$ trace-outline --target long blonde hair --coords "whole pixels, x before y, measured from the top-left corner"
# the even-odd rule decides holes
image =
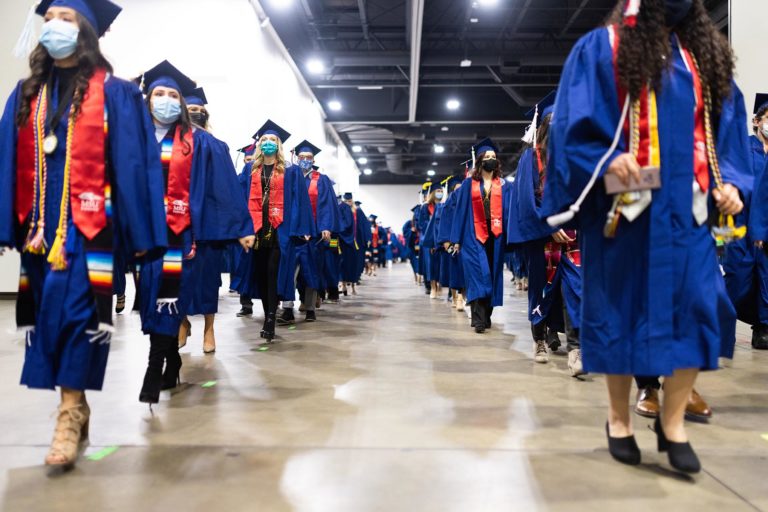
[[[277,138],[278,149],[276,155],[276,160],[274,170],[274,172],[283,173],[285,172],[285,157],[283,151],[283,145],[281,139]],[[261,150],[261,143],[263,139],[263,135],[262,138],[257,142],[255,151],[253,155],[253,164],[252,168],[255,170],[263,166],[264,160],[264,155]]]

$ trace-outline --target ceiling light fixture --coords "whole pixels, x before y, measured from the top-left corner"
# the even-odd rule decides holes
[[[478,0],[480,5],[486,7],[491,7],[497,5],[498,1],[499,0]]]
[[[442,128],[441,126],[441,131],[445,132],[449,131],[449,127],[447,126],[443,126]]]
[[[450,110],[454,111],[459,109],[461,105],[461,103],[456,99],[450,99],[446,102],[446,106],[448,110]]]
[[[366,157],[362,157],[358,159],[358,163],[361,163],[359,164],[364,165],[368,163],[368,159]]]
[[[290,0],[273,0],[270,2],[272,6],[279,8],[285,8],[289,6],[293,2]]]
[[[373,172],[373,170],[369,168],[365,168],[363,171],[363,174],[367,176],[370,176]]]
[[[465,68],[471,67],[472,63],[473,62],[469,59],[465,59],[460,62],[460,67]]]
[[[358,86],[357,89],[362,91],[365,90],[383,90],[383,86]]]
[[[359,145],[356,145],[352,146],[352,151],[355,152],[360,152],[362,151],[362,147]]]
[[[312,59],[307,62],[307,68],[310,73],[316,74],[320,74],[325,71],[325,67],[323,62],[318,59]]]
[[[473,18],[470,18],[470,23],[478,23],[479,21],[479,19],[475,17],[471,17]]]
[[[340,111],[342,108],[342,103],[337,100],[331,100],[328,104],[329,109],[333,111]]]
[[[435,144],[434,147],[434,152],[438,154],[440,154],[445,152],[445,147],[441,145],[437,144]]]
[[[427,171],[427,175],[431,177],[435,175],[435,171],[431,169]]]
[[[438,164],[438,162],[437,161],[433,161],[432,164],[432,166],[437,166]]]

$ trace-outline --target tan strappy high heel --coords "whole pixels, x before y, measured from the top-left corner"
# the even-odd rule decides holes
[[[79,404],[65,409],[60,407],[54,437],[48,454],[45,459],[45,465],[56,467],[68,467],[73,466],[79,454],[82,443],[88,439],[89,431],[90,409],[86,401]]]

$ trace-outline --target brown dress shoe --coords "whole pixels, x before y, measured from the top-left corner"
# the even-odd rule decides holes
[[[689,401],[686,407],[685,418],[690,421],[706,423],[712,416],[712,411],[708,405],[694,389],[691,394]]]
[[[652,387],[648,387],[638,390],[637,401],[634,409],[635,413],[641,416],[649,418],[654,418],[658,417],[660,408],[659,397],[659,390]]]

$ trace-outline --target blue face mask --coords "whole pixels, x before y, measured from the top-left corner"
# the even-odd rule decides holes
[[[161,123],[166,124],[171,124],[177,121],[181,114],[181,106],[179,100],[168,96],[158,96],[152,98],[152,113],[154,118]]]
[[[313,162],[309,160],[300,160],[298,163],[299,167],[304,171],[307,171],[312,168]]]
[[[444,196],[445,195],[441,192],[435,194],[436,199],[441,200],[442,200]]]
[[[269,156],[275,155],[278,151],[278,147],[277,143],[269,140],[268,140],[261,143],[261,150],[264,155]]]
[[[76,52],[79,31],[78,27],[73,24],[54,18],[44,24],[39,41],[46,49],[51,57],[56,60],[68,58]]]

